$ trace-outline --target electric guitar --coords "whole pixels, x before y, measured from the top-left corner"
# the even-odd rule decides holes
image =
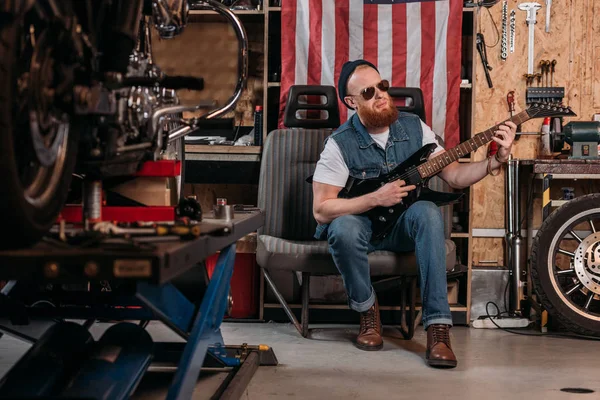
[[[427,187],[429,179],[441,172],[443,168],[491,141],[499,125],[496,125],[475,135],[470,139],[451,149],[429,160],[429,157],[436,148],[436,144],[429,144],[424,146],[385,176],[368,179],[349,178],[345,186],[337,196],[341,198],[352,198],[367,194],[375,191],[387,183],[398,180],[404,180],[407,185],[415,185],[416,189],[408,193],[401,203],[390,207],[376,207],[365,213],[370,219],[372,223],[373,238],[379,240],[385,237],[405,210],[416,201],[430,201],[439,206],[449,205],[457,202],[463,197],[463,193],[450,193],[433,191]],[[518,126],[531,118],[577,116],[569,107],[553,104],[534,103],[527,109],[505,121],[512,121]]]

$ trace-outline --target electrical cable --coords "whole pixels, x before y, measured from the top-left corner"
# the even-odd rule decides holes
[[[496,318],[500,318],[503,313],[501,313],[499,308],[496,303],[490,301],[486,303],[486,310],[487,318],[499,329],[506,332],[519,335],[526,336],[550,337],[557,338],[575,339],[595,341],[600,341],[600,337],[589,336],[572,333],[549,333],[529,332],[513,330],[501,327],[494,320],[490,314],[488,308],[491,303],[495,307],[497,311]]]

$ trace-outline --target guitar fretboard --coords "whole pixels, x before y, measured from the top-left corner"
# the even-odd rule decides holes
[[[433,176],[440,172],[443,168],[462,157],[476,150],[480,147],[485,145],[493,139],[495,130],[498,130],[499,125],[494,126],[477,134],[470,139],[420,165],[418,168],[419,173],[423,179]],[[530,117],[526,110],[508,119],[518,125],[530,119]]]

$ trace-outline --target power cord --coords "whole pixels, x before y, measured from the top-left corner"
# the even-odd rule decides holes
[[[490,314],[488,308],[491,303],[495,307],[497,311],[496,318],[500,318],[502,314],[508,314],[507,311],[501,313],[499,308],[496,303],[490,301],[486,303],[486,310],[487,318],[499,329],[506,332],[519,335],[526,336],[538,336],[559,338],[576,339],[595,341],[600,341],[600,338],[591,336],[583,335],[572,333],[569,334],[565,333],[547,333],[527,332],[523,332],[515,330],[504,328],[498,325],[494,320]]]

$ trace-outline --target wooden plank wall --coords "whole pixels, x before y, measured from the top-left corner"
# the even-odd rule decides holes
[[[537,15],[538,22],[535,28],[535,57],[534,68],[538,68],[539,60],[558,60],[554,77],[555,86],[564,86],[566,91],[565,101],[579,116],[572,120],[591,120],[594,113],[600,113],[600,0],[554,0],[551,10],[551,29],[549,33],[545,33],[545,0],[538,0],[542,6]],[[517,113],[525,108],[525,94],[526,86],[523,74],[527,72],[528,28],[525,21],[526,13],[516,6],[524,1],[508,0],[508,12],[516,10],[516,29],[515,52],[509,53],[506,63],[500,60],[500,42],[496,47],[487,49],[488,59],[494,70],[490,72],[494,85],[493,89],[488,88],[480,58],[476,55],[476,102],[475,131],[480,132],[509,117],[506,101],[506,94],[514,89]],[[504,228],[504,173],[496,177],[489,176],[473,187],[473,228]],[[477,266],[481,260],[495,260],[503,266],[503,238],[473,238],[473,265]],[[483,33],[488,46],[493,45],[497,38],[494,21],[501,35],[502,1],[488,10],[481,9],[477,17],[479,29]],[[538,144],[537,136],[521,138],[515,145],[513,153],[516,158],[535,158]],[[538,119],[523,124],[523,131],[539,131],[542,121]],[[486,149],[480,149],[476,155],[477,161],[486,157]]]

